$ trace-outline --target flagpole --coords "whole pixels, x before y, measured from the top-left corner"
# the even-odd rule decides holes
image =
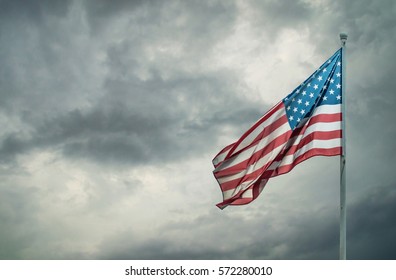
[[[345,91],[346,61],[345,57],[346,47],[347,34],[341,32],[340,37],[342,49],[342,74],[341,78],[342,80],[341,84],[342,84],[341,90],[342,102],[341,106],[342,108],[342,153],[340,157],[340,253],[340,260],[346,260],[346,130],[345,126],[346,118],[346,100]]]

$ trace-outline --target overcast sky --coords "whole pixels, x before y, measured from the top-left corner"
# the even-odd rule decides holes
[[[279,1],[92,1],[0,1],[0,259],[338,259],[339,229],[339,158],[315,157],[299,165],[290,173],[270,180],[260,197],[249,205],[220,210],[214,205],[223,199],[213,174],[211,161],[218,151],[235,140],[271,107],[303,81],[340,47],[339,32],[348,32],[346,85],[347,103],[347,257],[354,259],[396,259],[396,150],[395,146],[396,64],[396,2],[392,0],[336,1],[331,0]]]

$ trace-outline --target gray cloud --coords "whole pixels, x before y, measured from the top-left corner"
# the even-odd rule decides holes
[[[272,36],[277,37],[276,33],[286,28],[300,28],[310,22],[312,22],[313,14],[316,12],[311,3],[304,1],[273,1],[269,0],[263,1],[257,1],[249,1],[251,7],[258,16],[253,19],[258,21],[260,26],[264,27]]]
[[[55,115],[38,121],[26,120],[30,127],[31,134],[23,137],[13,133],[4,138],[0,151],[4,159],[10,160],[14,156],[33,149],[51,148],[62,151],[66,157],[76,157],[89,158],[103,162],[108,160],[112,162],[147,163],[167,159],[185,158],[198,151],[205,149],[205,140],[208,136],[215,137],[216,130],[223,125],[233,125],[247,123],[246,118],[241,119],[240,116],[252,116],[247,119],[252,121],[260,114],[259,108],[248,102],[237,111],[238,115],[228,110],[239,101],[234,98],[224,104],[228,107],[216,108],[210,115],[207,109],[233,93],[231,79],[226,86],[218,90],[221,86],[217,80],[212,77],[204,77],[192,78],[187,77],[180,80],[164,81],[159,78],[153,79],[146,82],[138,81],[119,82],[109,81],[105,87],[109,93],[99,100],[98,104],[87,110],[76,109],[67,113]]]
[[[354,203],[348,213],[350,216],[348,230],[349,253],[348,258],[353,259],[396,259],[395,250],[396,244],[392,237],[396,232],[396,227],[392,220],[396,212],[396,208],[394,203],[396,196],[395,185],[389,186],[376,186],[362,196],[358,203]]]
[[[0,165],[0,259],[336,259],[338,255],[338,187],[334,187],[337,175],[336,160],[316,159],[304,163],[289,174],[272,180],[260,198],[250,205],[220,211],[214,207],[220,195],[211,171],[211,159],[218,150],[238,137],[282,96],[288,94],[282,90],[289,87],[288,75],[308,75],[338,47],[338,32],[349,33],[347,60],[348,210],[348,257],[355,259],[395,259],[393,237],[395,233],[394,222],[395,151],[392,147],[396,131],[392,122],[395,118],[394,46],[396,42],[395,1],[323,1],[319,3],[312,1],[170,1],[165,5],[160,1],[2,1],[0,7]],[[296,49],[303,52],[294,58]]]

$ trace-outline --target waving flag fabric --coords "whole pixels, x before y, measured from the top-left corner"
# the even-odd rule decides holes
[[[273,107],[263,116],[237,141],[221,150],[213,160],[214,169],[213,173],[221,188],[223,199],[217,206],[222,209],[229,205],[240,205],[249,203],[258,197],[270,178],[289,172],[299,163],[313,156],[333,156],[340,155],[342,151],[341,142],[342,135],[341,124],[342,119],[341,106],[342,98],[341,94],[342,54],[341,48],[305,81],[286,97]]]

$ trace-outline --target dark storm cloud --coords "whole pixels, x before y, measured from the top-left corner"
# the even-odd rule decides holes
[[[72,2],[71,0],[55,0],[31,1],[16,0],[12,1],[0,1],[0,14],[2,18],[13,17],[27,17],[31,21],[35,23],[39,22],[43,17],[50,15],[61,17],[65,16],[67,14],[69,7]]]
[[[396,214],[396,193],[395,184],[388,186],[375,186],[368,192],[361,196],[359,202],[353,204],[348,212],[348,259],[396,259],[396,242],[394,238],[396,234],[396,225],[393,220]]]
[[[153,226],[134,225],[129,228],[117,214],[127,211],[131,219],[151,211],[152,201],[142,210],[122,201],[135,199],[154,182],[156,187],[171,191],[157,182],[156,174],[142,175],[149,183],[125,175],[110,188],[106,177],[117,176],[120,167],[144,172],[157,166],[193,162],[192,159],[214,153],[225,144],[221,137],[236,139],[269,108],[270,104],[255,102],[244,94],[246,86],[239,70],[216,65],[211,51],[225,40],[235,35],[241,25],[259,39],[262,52],[276,48],[289,30],[295,32],[296,40],[309,39],[317,57],[325,58],[337,48],[339,32],[349,33],[347,60],[348,142],[348,257],[355,259],[394,259],[395,211],[395,151],[393,143],[396,136],[394,103],[396,105],[394,47],[396,43],[396,5],[393,1],[240,1],[108,1],[0,1],[0,121],[0,258],[195,259],[336,259],[338,255],[338,204],[329,201],[328,194],[334,194],[328,176],[323,176],[322,191],[315,191],[310,178],[324,171],[314,164],[300,168],[313,172],[301,183],[305,198],[288,188],[288,198],[263,196],[264,201],[240,209],[208,210],[207,200],[196,202],[176,215],[168,208],[161,209],[161,220],[149,220]],[[66,174],[64,179],[57,173],[68,166],[55,169],[57,162],[70,163],[84,174]],[[181,182],[172,185],[172,191],[190,194],[192,186]],[[37,155],[50,150],[56,158],[42,164]],[[69,191],[83,192],[81,205],[76,208]],[[309,72],[317,66],[310,60],[312,53],[300,62]],[[195,178],[199,167],[193,167],[190,174],[176,174]],[[94,244],[92,236],[108,228],[111,234],[96,236]],[[37,166],[43,169],[42,173],[35,172]],[[58,193],[63,193],[66,198],[60,199]],[[169,205],[181,203],[171,200]]]
[[[229,98],[229,102],[224,102],[224,106],[208,112],[207,108],[211,108],[222,99],[227,99],[233,92],[233,83],[230,79],[225,87],[212,77],[186,77],[180,80],[164,81],[159,78],[153,79],[146,82],[136,81],[109,81],[106,86],[110,92],[90,110],[82,110],[76,109],[70,112],[49,117],[38,123],[31,123],[31,134],[25,137],[15,134],[10,134],[3,139],[0,151],[3,160],[9,160],[18,154],[37,149],[51,148],[62,151],[64,156],[90,159],[101,162],[126,162],[131,164],[148,163],[158,160],[173,160],[181,157],[185,159],[194,153],[205,150],[205,144],[209,137],[215,137],[217,129],[224,125],[233,125],[246,122],[246,115],[251,122],[260,114],[259,109],[247,102],[235,112],[230,113],[229,108],[234,107],[238,101],[235,97]],[[178,101],[179,97],[184,100],[182,104]],[[190,111],[195,111],[194,116],[190,116]],[[222,78],[223,81],[230,78]]]
[[[93,63],[92,44],[88,37],[84,37],[84,25],[81,18],[70,19],[70,8],[67,1],[31,1],[28,3],[15,1],[1,2],[6,8],[7,17],[1,17],[0,36],[2,42],[0,56],[2,63],[0,79],[1,83],[0,93],[1,99],[0,110],[7,118],[10,125],[9,130],[3,129],[2,133],[18,133],[18,140],[25,137],[29,130],[28,126],[33,120],[44,119],[58,113],[72,110],[85,102],[89,92],[94,85],[92,81],[96,74],[92,69],[96,67],[98,63]]]
[[[172,1],[165,3],[162,1],[132,1],[118,0],[113,2],[103,1],[87,1],[85,4],[87,11],[87,18],[91,31],[92,36],[102,36],[107,33],[116,33],[120,31],[112,25],[122,16],[127,24],[124,31],[129,35],[123,39],[126,41],[132,40],[132,44],[143,48],[147,48],[151,45],[159,47],[164,44],[164,40],[178,43],[182,45],[183,55],[180,59],[192,64],[200,63],[200,59],[206,55],[205,52],[209,50],[214,44],[226,36],[231,32],[237,17],[237,9],[236,4],[232,1]],[[179,67],[175,65],[176,70]],[[147,61],[144,63],[151,63]]]
[[[105,50],[107,72],[102,89],[102,96],[98,95],[97,101],[90,96],[90,109],[73,108],[73,104],[67,105],[73,97],[84,100],[85,92],[76,95],[69,81],[78,78],[72,72],[75,67],[63,61],[62,56],[70,56],[79,59],[79,51],[76,56],[71,48],[78,46],[57,35],[56,29],[49,25],[49,18],[42,18],[43,24],[35,33],[40,40],[33,40],[33,62],[26,59],[21,60],[25,67],[16,66],[9,58],[4,68],[8,75],[13,72],[12,79],[5,78],[2,93],[9,97],[10,104],[5,110],[15,110],[15,115],[25,126],[23,133],[12,131],[4,135],[0,147],[1,161],[10,161],[16,155],[37,149],[51,148],[62,151],[64,155],[102,161],[135,163],[183,157],[197,149],[203,149],[206,135],[214,135],[217,127],[241,118],[227,112],[241,101],[234,88],[238,88],[233,73],[189,73],[189,64],[193,65],[207,56],[201,44],[212,45],[230,29],[235,18],[235,8],[232,4],[197,2],[192,3],[194,9],[182,3],[178,5],[168,5],[166,9],[156,2],[117,1],[109,5],[108,1],[86,3],[91,28],[100,28],[98,22],[106,23],[127,11],[130,15],[131,27],[138,23],[141,32],[134,32],[119,43],[110,42]],[[182,56],[169,59],[165,57],[152,61],[146,58],[147,47],[159,45],[170,39],[182,46]],[[240,115],[251,114],[256,118],[260,114],[253,104],[247,104],[239,109]],[[43,81],[39,71],[51,72],[56,76]],[[54,16],[64,16],[67,5],[54,10]],[[148,79],[142,80],[138,76],[140,71],[147,72]],[[50,9],[45,5],[32,4],[35,9]],[[162,78],[168,70],[174,73],[174,77]],[[176,25],[173,17],[181,17],[181,23]],[[87,74],[82,67],[80,81]],[[221,102],[225,104],[217,109],[212,106]],[[29,69],[34,76],[30,77],[25,74]],[[50,13],[43,12],[41,17],[48,17]],[[69,29],[64,35],[72,37]],[[20,27],[21,34],[26,33],[25,29]],[[58,44],[57,48],[52,48],[52,44]],[[16,50],[14,56],[22,54]],[[19,11],[17,4],[13,10]],[[175,63],[169,69],[169,63]],[[76,102],[74,106],[80,107]]]
[[[331,3],[340,15],[340,19],[342,20],[341,24],[351,30],[355,41],[361,46],[367,47],[367,45],[372,43],[379,44],[389,44],[394,39],[395,33],[396,21],[394,15],[396,12],[396,6],[394,1],[390,0],[372,1],[367,0],[365,1],[335,1]]]

